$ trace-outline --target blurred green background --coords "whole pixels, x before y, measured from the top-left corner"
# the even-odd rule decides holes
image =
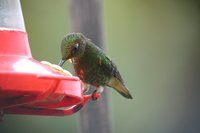
[[[125,0],[121,1],[111,0],[104,0],[104,17],[106,45],[107,53],[117,65],[127,85],[130,89],[135,98],[134,100],[126,100],[113,90],[111,92],[111,98],[112,100],[111,107],[114,131],[116,133],[196,133],[200,132],[200,100],[199,69],[200,37],[199,39],[200,23],[200,5],[198,1],[148,0]],[[33,57],[38,60],[47,60],[53,63],[58,63],[60,56],[60,42],[63,36],[70,31],[69,22],[69,8],[66,0],[21,0],[22,7],[27,31],[29,35],[29,41]],[[67,132],[74,133],[79,131],[78,117],[79,113],[72,116],[62,117],[21,116],[6,115],[4,122],[0,124],[0,133],[40,133],[44,132],[53,133],[65,133]],[[70,63],[64,67],[72,71]]]

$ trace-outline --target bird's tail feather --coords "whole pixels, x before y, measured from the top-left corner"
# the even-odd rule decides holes
[[[107,85],[113,88],[123,96],[129,99],[133,99],[133,98],[128,89],[128,88],[125,87],[117,78],[113,77],[112,77],[108,83]]]

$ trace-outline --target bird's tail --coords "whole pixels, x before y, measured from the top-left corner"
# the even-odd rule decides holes
[[[107,86],[108,84],[108,86],[113,88],[117,91],[123,96],[129,99],[133,99],[133,98],[128,89],[129,88],[127,88],[123,85],[124,84],[120,82],[117,78],[113,77],[112,77],[108,83]]]

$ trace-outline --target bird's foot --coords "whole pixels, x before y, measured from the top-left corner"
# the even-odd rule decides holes
[[[90,87],[89,88],[90,85],[86,83],[83,83],[82,81],[83,90],[83,94],[87,93]]]
[[[98,99],[101,95],[103,92],[104,88],[101,86],[97,88],[92,94],[92,100],[94,100],[94,101]]]
[[[0,122],[3,122],[4,118],[3,115],[4,117],[4,113],[2,108],[0,111]]]
[[[96,90],[92,93],[92,97],[91,95],[93,101],[97,100],[101,95],[101,93]]]

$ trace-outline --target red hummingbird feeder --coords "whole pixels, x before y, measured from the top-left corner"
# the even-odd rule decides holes
[[[65,76],[57,71],[46,65],[42,64],[38,61],[32,58],[31,52],[29,46],[27,34],[24,29],[23,20],[20,4],[19,0],[17,0],[10,2],[5,2],[6,0],[4,2],[0,2],[2,4],[11,4],[14,6],[1,6],[13,11],[13,9],[16,14],[16,9],[19,14],[17,20],[15,17],[15,21],[18,20],[21,22],[13,26],[12,24],[5,25],[0,21],[0,30],[0,95],[0,115],[1,117],[5,114],[37,115],[56,116],[62,116],[74,114],[78,111],[91,99],[91,95],[83,95],[83,89],[82,84],[79,78],[74,76]],[[8,19],[14,16],[4,16],[3,17]],[[0,18],[2,18],[2,10],[0,11]],[[64,110],[63,107],[68,107]],[[101,95],[95,95],[98,97]]]

